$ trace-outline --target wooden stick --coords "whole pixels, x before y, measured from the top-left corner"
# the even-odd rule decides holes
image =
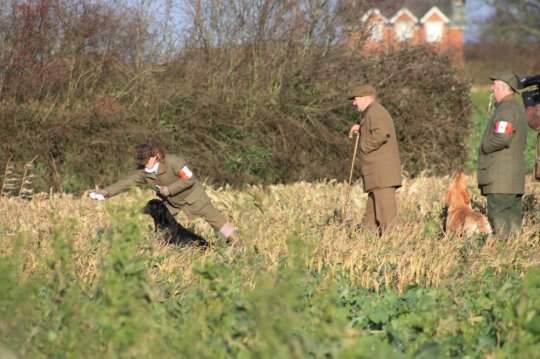
[[[355,143],[353,155],[353,159],[352,159],[350,172],[349,179],[346,191],[345,200],[343,207],[343,219],[345,219],[348,206],[348,202],[350,190],[352,179],[354,167],[356,159],[358,145],[359,139],[359,135],[357,132]],[[353,135],[351,131],[350,136]]]

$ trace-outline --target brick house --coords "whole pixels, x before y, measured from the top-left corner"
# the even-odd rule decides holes
[[[361,28],[367,30],[363,33],[351,31],[350,46],[357,46],[360,38],[364,36],[363,51],[373,52],[388,46],[399,46],[409,44],[416,44],[427,43],[432,44],[442,51],[450,53],[457,62],[463,63],[463,53],[462,40],[465,27],[465,0],[432,1],[412,0],[398,0],[394,1],[374,1],[374,6],[368,10],[360,20],[362,24]]]

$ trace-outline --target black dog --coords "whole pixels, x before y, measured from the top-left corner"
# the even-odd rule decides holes
[[[148,201],[144,209],[143,213],[148,214],[153,218],[156,231],[160,230],[164,232],[166,242],[171,244],[186,245],[192,243],[194,243],[200,246],[207,247],[208,243],[205,239],[190,231],[178,223],[161,200],[154,199],[149,201]]]

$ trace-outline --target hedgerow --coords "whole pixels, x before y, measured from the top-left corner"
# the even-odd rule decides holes
[[[129,2],[120,7],[108,2],[88,2],[83,13],[58,1],[17,5],[0,16],[0,28],[12,30],[3,34],[0,61],[0,151],[2,160],[11,160],[19,169],[35,157],[36,190],[60,190],[75,192],[112,182],[133,167],[133,150],[135,145],[151,138],[160,140],[168,152],[182,152],[200,177],[217,184],[280,183],[327,178],[346,179],[354,147],[347,136],[349,127],[360,119],[346,97],[353,88],[366,82],[376,86],[382,103],[387,107],[395,121],[405,175],[413,177],[420,173],[447,174],[465,162],[471,120],[468,80],[446,55],[431,47],[407,44],[375,53],[364,52],[362,36],[353,44],[348,34],[365,31],[359,20],[365,9],[358,4],[325,3],[323,11],[312,9],[309,2],[294,4],[274,3],[270,9],[258,11],[259,2],[242,7],[246,12],[235,12],[237,3],[213,3],[186,12],[185,17],[197,19],[183,32],[174,32],[171,24],[152,21],[151,8],[138,8]],[[177,42],[163,42],[177,35]]]

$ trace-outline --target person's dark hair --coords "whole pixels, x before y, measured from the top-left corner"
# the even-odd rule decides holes
[[[157,144],[158,143],[149,142],[148,143],[144,143],[137,146],[136,156],[136,160],[137,166],[144,166],[148,161],[149,157],[157,156],[158,162],[163,162],[165,159],[165,153],[162,147]]]

